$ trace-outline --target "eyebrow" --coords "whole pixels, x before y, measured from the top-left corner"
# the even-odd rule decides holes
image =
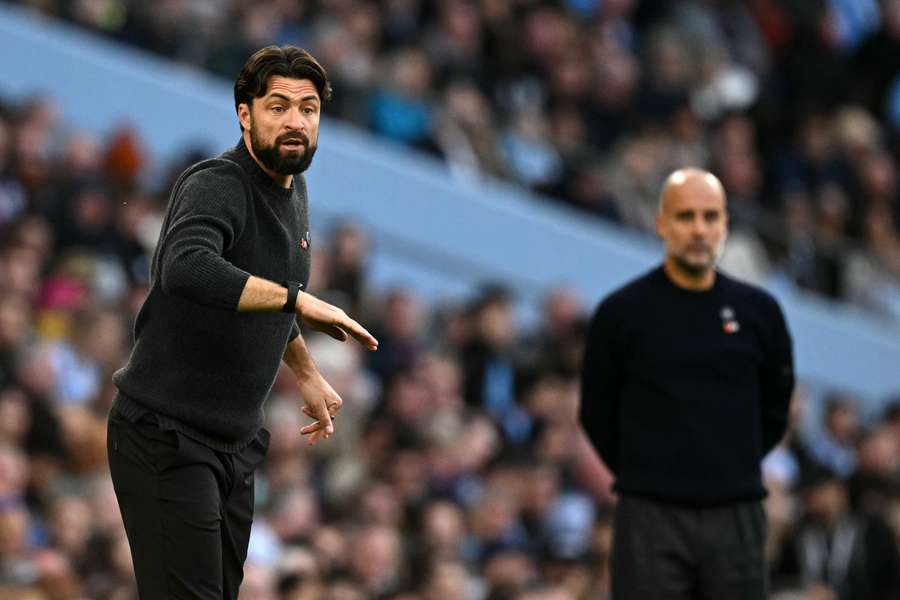
[[[268,99],[279,98],[291,103],[291,98],[285,95],[278,92],[274,92],[268,95]],[[314,94],[310,94],[301,98],[300,101],[303,102],[312,100],[313,101],[319,101],[318,96]]]

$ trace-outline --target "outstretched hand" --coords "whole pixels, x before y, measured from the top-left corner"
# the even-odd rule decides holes
[[[351,318],[341,309],[321,300],[310,294],[301,291],[298,296],[296,306],[296,311],[299,317],[314,330],[322,332],[342,342],[348,340],[348,334],[353,337],[362,345],[371,351],[377,350],[378,342],[370,333],[357,322]]]

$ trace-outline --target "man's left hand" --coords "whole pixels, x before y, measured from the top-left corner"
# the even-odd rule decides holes
[[[330,438],[334,431],[333,419],[341,408],[343,403],[342,399],[319,373],[298,381],[304,403],[302,412],[317,421],[306,426],[301,429],[301,435],[309,435],[309,444],[313,445],[320,439]]]

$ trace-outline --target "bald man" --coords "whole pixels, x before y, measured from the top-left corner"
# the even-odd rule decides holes
[[[778,303],[765,291],[733,279],[715,269],[727,235],[728,219],[724,189],[714,174],[698,169],[681,169],[668,176],[660,197],[656,231],[666,245],[664,263],[612,293],[598,307],[591,322],[584,359],[580,414],[585,433],[615,476],[614,488],[620,499],[616,509],[612,577],[613,600],[695,599],[766,599],[766,568],[763,553],[766,525],[761,499],[765,496],[759,462],[784,434],[794,381],[791,339]]]

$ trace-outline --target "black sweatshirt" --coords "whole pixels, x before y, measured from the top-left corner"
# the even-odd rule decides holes
[[[294,315],[278,312],[236,313],[240,296],[250,274],[280,283],[289,280],[307,285],[310,269],[310,247],[306,186],[302,176],[295,176],[292,189],[280,188],[254,161],[242,142],[218,158],[198,163],[184,172],[174,186],[151,268],[151,288],[134,325],[135,342],[128,363],[112,377],[120,392],[115,409],[133,420],[148,410],[160,416],[163,426],[181,431],[219,450],[236,451],[253,439],[262,424],[262,406],[270,390],[288,341],[300,333]]]
[[[713,287],[706,291],[689,291],[675,285],[660,266],[609,295],[598,307],[591,322],[584,359],[580,416],[589,438],[616,477],[615,488],[620,493],[685,503],[712,504],[765,497],[761,480],[760,461],[785,433],[790,398],[794,387],[792,345],[779,304],[767,292],[718,273]]]

